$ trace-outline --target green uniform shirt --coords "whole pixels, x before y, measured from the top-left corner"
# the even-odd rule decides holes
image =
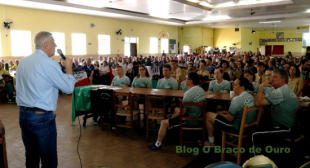
[[[255,82],[252,83],[254,90],[253,91],[247,90],[248,93],[253,95],[254,93],[258,93],[259,88],[259,84],[258,84]]]
[[[217,81],[218,80],[214,80],[210,82],[209,89],[207,90],[214,92],[223,92],[224,90],[231,91],[231,85],[229,81],[225,80],[223,80],[221,84],[218,84]]]
[[[179,91],[180,90],[186,90],[186,91],[190,89],[186,86],[185,81],[183,81],[184,82],[181,82]]]
[[[234,120],[232,122],[233,126],[238,130],[240,130],[241,123],[242,119],[243,112],[244,110],[244,106],[248,106],[250,108],[255,106],[255,101],[253,96],[249,93],[245,91],[238,96],[234,97],[231,102],[228,112],[230,115],[235,116]],[[248,112],[247,115],[245,123],[248,124],[249,124],[255,121],[257,116],[257,111],[250,111],[252,112]],[[248,128],[244,129],[247,130]]]
[[[281,126],[279,125],[285,126],[289,128],[293,128],[296,117],[297,111],[299,107],[299,103],[297,98],[295,94],[290,87],[286,84],[285,85],[273,91],[265,98],[271,105],[271,119],[273,126]]]
[[[265,95],[269,94],[274,90],[276,89],[273,87],[264,87],[263,90],[263,94]]]
[[[170,78],[166,80],[167,79],[163,78],[158,81],[156,89],[160,89],[171,90],[178,90],[178,84],[177,80],[171,77]]]
[[[130,84],[130,79],[126,76],[125,75],[120,79],[119,80],[119,76],[115,76],[112,81],[112,84],[115,86],[119,86],[123,87],[123,85],[125,85],[129,86]]]
[[[183,100],[181,100],[185,103],[201,103],[206,99],[205,95],[205,91],[200,87],[199,86],[195,86],[193,87],[184,93]],[[184,106],[185,109],[186,107],[186,112],[184,116],[185,117],[197,118],[201,116],[202,112],[202,107],[194,106]],[[200,122],[198,121],[190,120],[192,121],[186,120],[185,119],[184,123],[191,127],[196,127],[200,125]]]
[[[152,82],[150,77],[141,78],[139,77],[135,77],[132,83],[132,87],[133,86],[136,88],[152,88]]]

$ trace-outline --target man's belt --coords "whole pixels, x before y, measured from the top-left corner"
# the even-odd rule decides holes
[[[20,106],[20,108],[26,111],[39,111],[44,112],[48,110],[39,109],[41,108],[32,107],[28,107]]]

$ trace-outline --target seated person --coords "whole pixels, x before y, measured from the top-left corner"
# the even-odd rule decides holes
[[[103,65],[101,65],[99,69],[100,76],[101,76],[103,81],[101,82],[105,85],[109,85],[110,83],[110,69],[107,63],[107,61],[103,61]]]
[[[119,75],[114,77],[111,83],[111,86],[128,87],[129,87],[130,83],[130,79],[126,76],[124,75],[124,71],[122,67],[121,66],[117,66],[116,71],[116,73]],[[123,96],[118,96],[118,104],[122,104],[122,102],[124,98]],[[118,108],[118,111],[122,109],[120,108]]]
[[[179,90],[189,90],[187,86],[186,85],[186,80],[181,82]],[[187,70],[186,73],[187,75],[192,72],[196,72],[197,71],[193,68],[191,68]]]
[[[299,107],[299,103],[297,98],[293,90],[287,85],[289,77],[287,72],[283,69],[278,69],[273,71],[272,77],[270,81],[267,81],[261,84],[258,92],[255,98],[255,106],[266,106],[271,105],[271,123],[267,123],[267,125],[264,130],[259,131],[252,134],[252,138],[253,146],[258,147],[267,146],[265,145],[270,145],[271,141],[276,139],[281,138],[281,139],[286,138],[293,128],[296,117],[297,111]],[[267,86],[272,86],[276,89],[267,95],[263,95],[263,89]]]
[[[212,80],[210,83],[209,87],[208,92],[218,92],[229,93],[231,89],[231,85],[229,81],[223,79],[223,70],[221,69],[216,69],[214,73],[214,76],[215,80]]]
[[[91,60],[90,58],[86,58],[86,64],[87,65],[83,66],[82,70],[86,71],[87,75],[87,76],[89,80],[90,85],[92,85],[93,81],[93,78],[95,69],[94,65],[91,64]]]
[[[257,93],[259,89],[259,83],[258,85],[255,81],[254,83],[255,79],[255,77],[252,71],[250,70],[245,70],[244,73],[244,78],[248,79],[248,81],[252,84],[254,89],[253,91],[247,90],[247,92],[254,96],[256,96]]]
[[[152,82],[147,70],[145,66],[143,65],[139,65],[139,72],[138,76],[133,79],[132,86],[130,87],[135,88],[152,88]],[[140,101],[140,95],[134,94],[136,95],[133,95],[134,106],[134,110],[139,110],[139,106],[138,102]]]
[[[78,61],[77,60],[74,62],[74,66],[72,67],[73,69],[78,68],[82,68],[84,66],[79,65]]]
[[[292,90],[293,90],[297,97],[302,96],[302,90],[304,86],[304,82],[302,77],[300,75],[300,71],[297,65],[295,64],[293,64],[290,68],[289,75],[289,79],[288,84]]]
[[[0,75],[0,90],[3,90],[7,92],[8,94],[9,99],[8,103],[15,103],[15,100],[13,98],[13,93],[15,92],[14,88],[11,83],[6,83],[4,79],[3,80],[2,75]]]
[[[178,61],[176,60],[172,60],[171,63],[172,68],[171,71],[171,75],[174,79],[179,80],[179,76],[181,68],[179,67],[178,66]]]
[[[249,107],[249,108],[254,107],[254,102],[255,104],[254,98],[252,95],[247,92],[247,90],[253,91],[253,87],[251,83],[245,78],[240,78],[236,79],[233,86],[233,92],[234,90],[236,96],[232,100],[229,108],[228,111],[221,111],[216,113],[210,112],[206,113],[206,124],[208,135],[208,140],[210,141],[205,142],[205,145],[213,147],[214,145],[214,125],[215,125],[220,129],[226,132],[232,133],[235,134],[239,134],[244,107],[245,105]],[[255,112],[248,112],[247,115],[246,124],[250,124],[256,120],[257,111]],[[249,129],[245,129],[246,132]]]
[[[197,73],[199,74],[197,75],[208,76],[208,78],[209,80],[211,76],[208,70],[206,70],[206,62],[203,60],[200,61],[199,71]]]
[[[172,77],[171,76],[171,72],[172,68],[170,64],[165,64],[163,67],[163,72],[164,78],[163,78],[158,81],[156,89],[160,89],[173,90],[178,90],[178,83],[176,79]]]
[[[257,74],[255,74],[255,82],[259,84],[260,84],[266,81],[266,77],[264,71],[265,71],[265,67],[266,67],[264,63],[260,62],[259,61],[257,68]]]
[[[214,75],[215,68],[212,64],[212,58],[210,57],[209,56],[206,60],[206,64],[205,68],[208,72],[209,70],[210,75],[211,73],[211,78],[213,78],[213,73]]]
[[[227,73],[229,76],[229,78],[225,79],[231,81],[233,79],[233,75],[231,70],[229,69],[229,65],[227,61],[226,60],[222,60],[224,61],[221,61],[220,68],[222,69],[223,73]]]
[[[186,86],[190,89],[184,93],[183,102],[186,103],[201,103],[206,99],[204,90],[198,86],[196,85],[199,85],[199,77],[197,73],[193,72],[186,75]],[[158,138],[156,143],[150,146],[147,146],[147,148],[154,151],[158,151],[162,149],[161,143],[167,132],[167,128],[175,127],[179,126],[180,122],[180,108],[176,108],[174,112],[174,113],[170,119],[166,119],[161,121],[161,125],[158,134]],[[202,107],[196,107],[193,106],[189,107],[184,107],[183,110],[183,116],[186,117],[197,118],[201,116],[202,111]],[[190,121],[186,120],[188,121],[184,121],[184,124],[181,126],[188,127],[195,127],[199,126],[199,121]]]
[[[263,90],[263,94],[266,95],[270,93],[274,90],[274,87],[265,86]],[[266,80],[269,81],[271,80],[273,71],[271,70],[266,70],[265,72]]]
[[[1,77],[3,75],[10,75],[9,72],[4,69],[4,64],[2,63],[0,63],[0,73]]]
[[[15,63],[14,65],[10,67],[10,70],[16,70],[19,63],[19,60],[17,59],[16,58]]]
[[[115,76],[112,81],[111,86],[127,87],[130,85],[130,79],[126,76],[124,74],[124,70],[121,66],[117,66],[116,71],[116,72],[118,75],[119,76]]]
[[[15,65],[12,60],[9,60],[9,67],[10,69]]]

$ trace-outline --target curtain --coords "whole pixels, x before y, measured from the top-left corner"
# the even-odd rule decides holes
[[[272,54],[275,55],[283,55],[284,53],[284,46],[282,45],[274,45],[273,48]]]
[[[265,51],[265,53],[266,57],[267,55],[271,55],[272,53],[271,52],[272,48],[271,50],[272,46],[266,46]]]

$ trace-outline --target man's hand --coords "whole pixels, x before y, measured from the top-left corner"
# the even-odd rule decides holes
[[[268,80],[260,84],[260,88],[261,87],[263,88],[267,86],[268,87],[274,87],[270,84],[270,80],[269,82]]]
[[[73,75],[72,68],[72,59],[67,57],[66,60],[62,60],[64,64],[64,66],[66,70],[66,74],[70,74]]]

